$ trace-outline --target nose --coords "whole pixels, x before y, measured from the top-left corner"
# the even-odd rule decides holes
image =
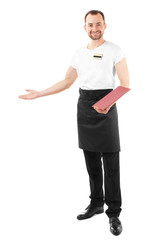
[[[98,28],[98,26],[93,26],[92,31],[96,32]]]

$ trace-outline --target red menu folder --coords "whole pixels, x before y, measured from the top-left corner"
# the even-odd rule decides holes
[[[93,105],[91,106],[93,107],[97,107],[101,109],[102,110],[104,110],[115,102],[120,98],[126,93],[130,90],[132,89],[128,88],[125,87],[120,86],[118,87],[109,93]]]

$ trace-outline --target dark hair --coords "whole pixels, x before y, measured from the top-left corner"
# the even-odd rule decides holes
[[[88,14],[97,15],[99,12],[101,14],[104,21],[105,23],[105,18],[103,12],[102,12],[98,10],[91,10],[87,12],[84,19],[86,24],[86,18]]]

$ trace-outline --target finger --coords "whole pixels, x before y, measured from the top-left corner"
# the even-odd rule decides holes
[[[111,107],[117,102],[115,102],[109,107]]]
[[[104,110],[99,109],[100,114],[101,113],[105,113],[107,110],[106,109]]]
[[[19,98],[21,99],[25,99],[27,98],[23,95],[20,95]]]
[[[100,108],[96,107],[93,108],[98,111],[101,110]]]
[[[105,115],[106,111],[99,110],[95,110],[99,113],[104,113]]]
[[[27,95],[20,95],[19,97],[23,99],[29,99],[29,95],[28,97],[29,94],[25,94]]]
[[[23,95],[19,95],[18,98],[23,98],[25,96]]]
[[[35,90],[30,89],[26,89],[27,92],[34,92]]]
[[[103,113],[103,112],[100,108],[96,107],[93,108],[99,113]]]
[[[35,90],[30,89],[26,89],[26,91],[31,92],[35,92]]]

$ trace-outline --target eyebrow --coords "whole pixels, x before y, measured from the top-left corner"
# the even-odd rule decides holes
[[[88,25],[90,24],[94,24],[92,23],[88,23]],[[95,24],[100,23],[102,22],[98,22]]]

